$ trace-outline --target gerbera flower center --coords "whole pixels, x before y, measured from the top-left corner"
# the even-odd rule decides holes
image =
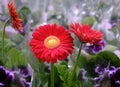
[[[55,47],[59,46],[60,42],[59,38],[55,36],[48,36],[44,41],[45,48],[46,47],[50,49],[57,48]]]

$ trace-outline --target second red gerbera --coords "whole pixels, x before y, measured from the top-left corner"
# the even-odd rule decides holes
[[[41,26],[36,29],[33,33],[32,35],[33,37],[31,41],[30,40],[30,45],[32,50],[37,58],[41,61],[44,61],[49,63],[50,62],[54,63],[58,61],[56,60],[65,60],[63,59],[67,58],[68,55],[72,53],[73,47],[73,39],[68,31],[66,30],[65,29],[63,26],[58,26],[55,24],[49,25],[51,24],[47,24],[42,26]]]
[[[90,26],[86,24],[82,26],[78,23],[74,23],[76,24],[70,24],[70,30],[78,37],[80,41],[84,43],[88,43],[93,44],[98,42],[103,39],[103,35],[100,31],[96,30],[93,30]]]
[[[8,3],[8,7],[11,19],[12,22],[12,26],[21,33],[23,32],[22,19],[18,17],[18,14],[15,7],[14,0],[12,0]]]

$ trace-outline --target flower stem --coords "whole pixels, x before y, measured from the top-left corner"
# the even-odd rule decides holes
[[[71,87],[72,82],[76,72],[77,67],[79,60],[82,48],[82,44],[81,42],[79,49],[79,50],[76,61],[75,60],[75,65],[74,65],[72,73],[68,87]]]
[[[54,87],[54,65],[51,61],[51,87]]]
[[[5,33],[5,29],[7,24],[9,20],[10,19],[7,19],[4,24],[2,35],[2,56],[4,59],[4,45]]]

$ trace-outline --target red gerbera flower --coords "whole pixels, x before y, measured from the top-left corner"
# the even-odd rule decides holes
[[[12,26],[17,30],[20,32],[23,32],[23,27],[21,21],[22,23],[22,19],[18,17],[18,14],[15,7],[14,0],[12,0],[8,3],[8,7],[11,19],[12,23]]]
[[[70,24],[70,30],[78,37],[81,42],[89,43],[92,44],[100,41],[101,40],[102,40],[103,35],[100,31],[96,30],[92,30],[92,28],[88,25],[86,24],[82,26],[78,23],[74,23],[76,24]]]
[[[33,33],[32,35],[33,37],[31,41],[30,42],[31,49],[34,53],[37,58],[41,61],[44,61],[49,63],[50,62],[54,63],[58,61],[56,60],[65,60],[63,59],[67,58],[68,55],[72,53],[73,47],[73,39],[67,30],[64,30],[66,29],[62,26],[58,26],[55,24],[49,25],[51,24],[47,24],[42,26],[41,26],[36,29]]]

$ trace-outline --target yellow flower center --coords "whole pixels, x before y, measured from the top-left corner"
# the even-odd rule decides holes
[[[60,41],[58,37],[54,36],[48,36],[44,41],[45,48],[46,47],[50,49],[51,49],[55,48],[60,45]]]

